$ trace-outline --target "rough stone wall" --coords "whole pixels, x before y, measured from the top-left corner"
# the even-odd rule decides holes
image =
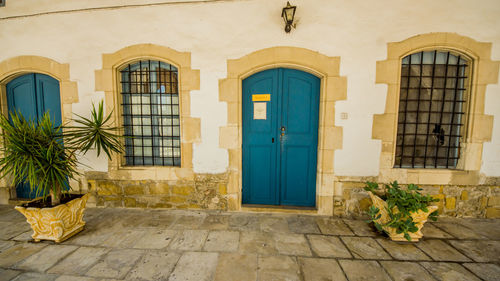
[[[469,185],[419,185],[422,189],[422,194],[429,194],[440,201],[433,203],[439,207],[438,211],[440,215],[455,217],[495,218],[500,218],[500,186],[498,183],[494,184],[486,184],[473,186]],[[339,216],[358,217],[364,217],[367,210],[372,204],[367,192],[363,189],[365,182],[341,182],[343,192],[341,197],[339,196],[334,199],[334,214]]]
[[[228,177],[226,172],[222,174],[196,174],[193,180],[171,181],[131,180],[111,180],[104,177],[88,178],[88,190],[92,194],[88,206],[105,207],[153,208],[196,209],[210,209],[227,210],[227,187]]]

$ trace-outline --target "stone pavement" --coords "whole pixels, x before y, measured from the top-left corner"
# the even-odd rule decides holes
[[[427,223],[424,229],[425,239],[417,243],[395,243],[372,231],[364,221],[305,215],[279,214],[231,213],[207,211],[149,210],[125,209],[87,209],[85,217],[87,224],[86,229],[74,237],[60,244],[50,242],[32,243],[30,227],[21,215],[10,206],[0,206],[0,280],[188,280],[221,280],[225,281],[268,280],[451,280],[500,280],[500,220],[442,218],[438,223]]]

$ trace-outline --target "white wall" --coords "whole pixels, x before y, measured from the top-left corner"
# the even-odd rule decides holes
[[[496,0],[471,1],[467,0],[449,0],[445,1],[425,0],[420,1],[382,0],[375,1],[353,0],[293,0],[292,4],[297,5],[298,26],[289,35],[284,32],[280,12],[286,1],[264,0],[203,2],[105,9],[73,11],[32,16],[21,16],[48,12],[143,3],[176,2],[144,0],[125,1],[105,0],[70,1],[66,0],[8,0],[6,7],[0,8],[0,61],[19,55],[39,55],[70,64],[71,80],[77,81],[80,100],[74,107],[75,113],[87,116],[91,102],[103,98],[103,93],[94,91],[94,69],[101,69],[101,54],[114,52],[129,45],[144,43],[152,43],[192,53],[192,68],[201,70],[201,89],[191,93],[192,115],[201,118],[202,143],[194,147],[194,168],[196,172],[225,172],[228,162],[226,150],[218,148],[218,127],[226,125],[226,104],[218,101],[218,79],[226,77],[226,60],[243,56],[259,49],[275,46],[295,46],[311,49],[329,56],[339,56],[341,60],[341,75],[348,78],[348,99],[336,104],[336,124],[343,127],[343,148],[335,153],[335,174],[340,175],[377,175],[381,142],[371,139],[373,114],[383,113],[387,86],[375,84],[375,61],[386,59],[386,43],[400,41],[415,35],[432,32],[453,32],[481,41],[493,43],[492,59],[500,61],[500,3]],[[486,112],[495,116],[493,141],[484,145],[482,172],[489,176],[500,176],[500,86],[491,84],[487,89]],[[107,161],[96,161],[95,156],[87,155],[86,162],[95,170],[107,171]],[[339,119],[342,112],[348,113],[348,120]]]

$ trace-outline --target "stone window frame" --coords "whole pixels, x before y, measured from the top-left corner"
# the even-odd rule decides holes
[[[178,71],[179,103],[181,131],[181,166],[126,166],[123,153],[108,160],[108,179],[125,180],[129,179],[140,180],[169,180],[194,179],[193,163],[192,162],[193,144],[201,142],[201,123],[199,118],[192,118],[190,108],[190,91],[200,89],[200,72],[191,68],[191,52],[180,52],[167,47],[151,44],[138,44],[123,48],[113,53],[102,54],[102,69],[95,70],[95,91],[103,91],[105,95],[106,112],[113,112],[111,121],[121,127],[123,123],[119,79],[119,69],[126,64],[142,60],[154,60],[163,61],[177,67]]]
[[[35,73],[45,74],[59,81],[62,122],[63,124],[71,122],[73,111],[71,106],[79,101],[78,93],[77,82],[70,80],[70,69],[69,64],[63,64],[49,58],[38,56],[17,56],[0,62],[0,93],[1,113],[6,117],[8,113],[7,95],[6,86],[9,82],[18,77],[26,74]],[[10,186],[10,180],[3,178],[0,182],[0,186]],[[15,188],[10,188],[10,197],[16,199]]]
[[[385,109],[383,114],[375,114],[373,119],[372,138],[382,140],[382,147],[379,166],[379,181],[386,182],[396,180],[403,184],[413,183],[418,184],[475,184],[479,183],[483,147],[483,143],[491,140],[493,128],[493,116],[484,114],[485,93],[487,84],[497,84],[500,62],[491,60],[491,43],[478,42],[470,38],[453,33],[447,33],[443,32],[418,35],[399,42],[389,42],[387,48],[387,60],[377,61],[376,68],[376,83],[387,84],[387,93]],[[469,103],[467,111],[467,121],[464,137],[461,142],[462,148],[459,169],[405,168],[393,168],[394,162],[396,145],[397,119],[399,100],[399,90],[401,75],[401,66],[402,58],[409,54],[427,50],[448,50],[464,54],[472,60],[471,78],[469,82]]]
[[[219,101],[227,102],[227,125],[219,128],[219,147],[228,150],[229,157],[228,201],[228,209],[232,211],[242,211],[242,80],[253,74],[269,69],[282,67],[296,69],[310,73],[321,79],[318,136],[318,149],[316,195],[316,211],[311,212],[324,215],[333,215],[334,177],[334,151],[342,148],[342,127],[335,126],[335,101],[345,100],[347,96],[347,78],[340,75],[340,57],[330,57],[311,50],[295,47],[273,47],[253,52],[238,59],[228,59],[227,64],[227,77],[219,81]],[[250,210],[262,210],[258,208]]]

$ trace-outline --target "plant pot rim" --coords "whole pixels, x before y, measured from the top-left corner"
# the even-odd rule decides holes
[[[28,206],[23,206],[25,205],[42,200],[43,200],[44,197],[37,197],[33,199],[29,200],[23,201],[15,206],[15,209],[21,208],[26,209],[51,209],[62,205],[66,205],[72,201],[83,197],[88,194],[90,193],[66,193],[64,194],[71,195],[79,195],[78,197],[72,198],[68,201],[64,203],[61,203],[57,205],[53,206],[42,207]],[[46,197],[51,197],[47,195]]]

